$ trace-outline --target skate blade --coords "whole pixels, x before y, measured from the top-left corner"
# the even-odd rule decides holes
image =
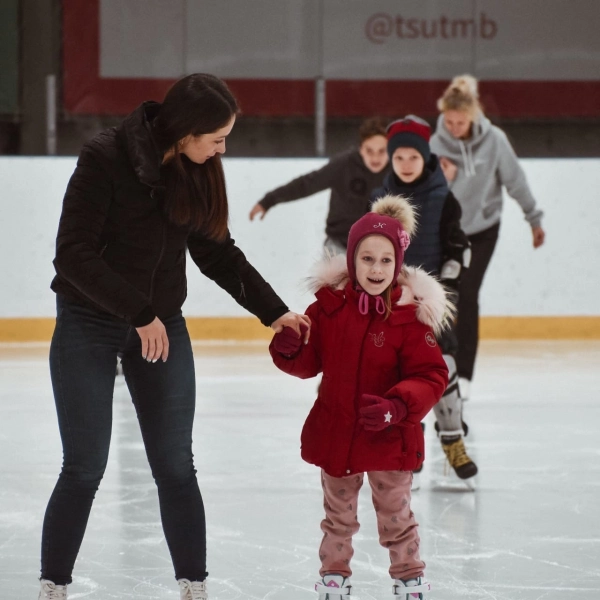
[[[466,479],[460,479],[455,474],[433,479],[431,480],[431,490],[441,492],[468,493],[476,491],[476,476]]]

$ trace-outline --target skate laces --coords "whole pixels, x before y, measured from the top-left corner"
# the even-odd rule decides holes
[[[39,600],[67,600],[67,586],[57,585],[53,582],[48,580],[41,580],[41,589],[39,597]]]
[[[208,599],[206,587],[206,582],[192,581],[185,579],[178,580],[180,588],[180,600],[206,600]]]
[[[472,462],[466,453],[466,451],[462,437],[459,438],[459,439],[448,444],[441,444],[451,466],[455,469]]]

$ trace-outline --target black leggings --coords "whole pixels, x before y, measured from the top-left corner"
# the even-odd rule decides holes
[[[457,365],[458,376],[471,380],[473,375],[479,337],[479,292],[498,239],[500,223],[488,229],[468,237],[471,244],[472,257],[470,267],[462,273],[459,287],[458,314],[456,333],[458,340]]]

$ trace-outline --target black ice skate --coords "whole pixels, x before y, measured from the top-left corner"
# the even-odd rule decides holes
[[[467,454],[461,433],[453,435],[440,435],[442,447],[450,465],[454,470],[460,479],[468,479],[477,474],[478,470],[477,466]]]

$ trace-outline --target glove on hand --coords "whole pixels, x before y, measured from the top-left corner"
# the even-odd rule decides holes
[[[309,327],[300,324],[301,332],[300,338],[295,330],[289,327],[284,327],[282,331],[276,334],[273,339],[273,346],[276,351],[286,356],[291,356],[297,353],[304,343],[304,335]]]
[[[453,280],[458,279],[461,273],[462,266],[459,262],[453,259],[445,261],[442,266],[440,274],[440,278],[446,280]]]
[[[362,394],[362,401],[367,404],[360,409],[360,414],[359,423],[368,431],[380,431],[391,425],[398,423],[406,417],[408,411],[405,403],[401,400],[397,398],[389,399],[383,398],[379,396],[367,394]]]

